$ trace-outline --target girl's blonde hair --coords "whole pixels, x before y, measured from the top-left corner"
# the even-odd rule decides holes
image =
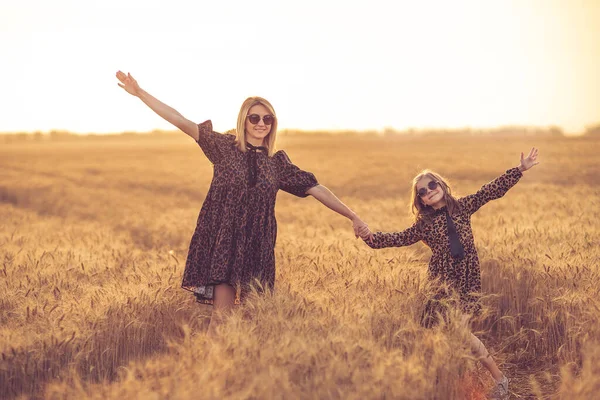
[[[426,177],[438,183],[442,189],[444,194],[444,198],[448,212],[452,215],[459,210],[459,205],[457,200],[451,193],[451,189],[447,180],[436,172],[429,170],[422,170],[413,180],[411,197],[411,201],[409,205],[411,211],[414,216],[416,222],[423,222],[428,223],[432,221],[432,216],[435,211],[431,206],[426,206],[423,202],[417,191],[417,184],[422,178]]]
[[[243,102],[238,116],[236,134],[237,138],[236,143],[238,147],[241,151],[246,152],[246,136],[245,125],[247,116],[250,108],[256,105],[261,105],[268,109],[273,116],[274,120],[269,133],[265,138],[264,145],[268,150],[268,155],[271,156],[275,153],[275,145],[277,129],[277,118],[273,106],[265,99],[261,97],[249,97]]]

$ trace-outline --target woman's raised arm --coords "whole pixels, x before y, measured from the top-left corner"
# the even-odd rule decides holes
[[[317,185],[306,191],[306,194],[310,195],[332,210],[346,217],[352,221],[354,231],[356,238],[360,237],[365,240],[372,240],[372,234],[366,223],[348,207],[337,198],[329,189],[322,185]]]
[[[135,79],[128,73],[126,74],[119,70],[116,74],[117,79],[122,83],[117,84],[130,94],[140,99],[152,110],[161,117],[197,141],[199,137],[199,130],[197,124],[187,119],[176,110],[157,99],[141,88]]]

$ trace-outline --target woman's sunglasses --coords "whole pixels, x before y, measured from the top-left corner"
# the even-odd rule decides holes
[[[273,115],[268,114],[264,116],[263,115],[262,119],[265,125],[272,125],[275,119]],[[261,119],[261,116],[257,114],[252,114],[247,116],[250,122],[255,125],[259,123]]]
[[[427,188],[429,188],[428,189],[433,191],[434,190],[438,187],[438,182],[434,181],[430,181],[427,186],[428,187],[426,188],[420,188],[417,192],[417,193],[420,197],[424,197],[428,192]]]

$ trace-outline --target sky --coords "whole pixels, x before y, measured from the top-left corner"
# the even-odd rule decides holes
[[[483,128],[512,125],[557,126],[572,134],[600,121],[600,0],[407,1],[399,0],[310,0],[298,1],[178,0],[0,0],[0,132],[66,130],[79,133],[103,133],[174,128],[116,85],[115,71],[130,72],[145,90],[195,122],[212,119],[215,130],[223,131],[234,128],[241,103],[249,96],[265,96],[275,107],[280,129],[323,130],[361,130],[448,128]]]

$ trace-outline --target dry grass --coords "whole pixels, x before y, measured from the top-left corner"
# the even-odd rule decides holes
[[[179,288],[187,249],[198,213],[211,179],[211,167],[198,148],[183,137],[100,140],[57,143],[11,143],[0,147],[0,398],[98,399],[279,398],[403,398],[408,399],[483,398],[492,381],[488,373],[471,360],[460,328],[425,330],[416,323],[429,289],[425,277],[429,252],[423,245],[375,251],[353,238],[349,223],[312,199],[298,199],[282,193],[278,201],[277,287],[274,293],[254,297],[236,310],[215,341],[205,336],[209,308],[195,304],[191,295]],[[398,230],[410,223],[406,205],[410,179],[425,166],[448,176],[459,194],[468,194],[518,162],[518,153],[539,146],[542,162],[502,199],[485,206],[472,220],[482,265],[486,312],[474,327],[512,379],[513,398],[552,398],[591,399],[600,389],[600,270],[599,266],[600,168],[597,161],[600,139],[458,137],[301,137],[283,136],[279,143],[297,164],[309,170],[376,229]]]

